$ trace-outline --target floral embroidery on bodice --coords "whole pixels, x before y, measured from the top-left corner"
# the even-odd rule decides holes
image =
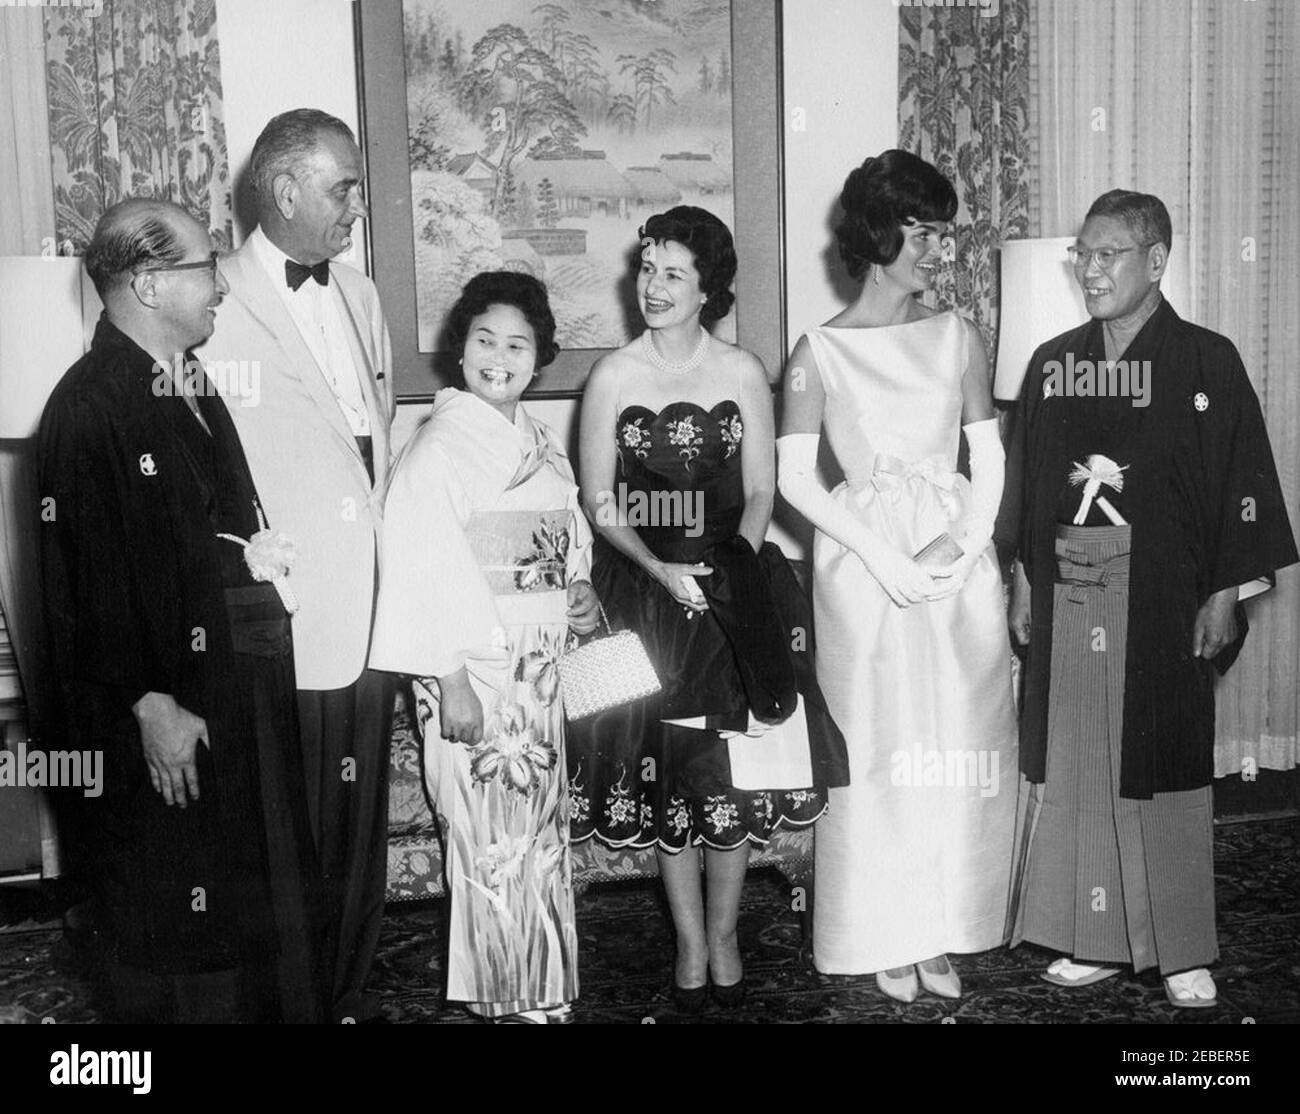
[[[670,403],[657,412],[640,405],[626,407],[616,421],[616,443],[626,469],[630,457],[647,465],[650,471],[662,473],[680,468],[690,475],[698,460],[714,468],[728,463],[737,456],[743,437],[744,428],[737,404],[728,398],[707,409],[695,403],[682,401]]]
[[[728,398],[708,408],[686,401],[671,402],[657,412],[640,405],[627,406],[619,415],[614,430],[618,455],[616,496],[642,541],[662,560],[699,561],[710,546],[736,533],[744,507],[742,456],[738,450],[743,438],[743,423],[736,402]]]

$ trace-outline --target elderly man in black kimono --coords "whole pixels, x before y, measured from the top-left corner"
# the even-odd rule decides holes
[[[1271,586],[1274,571],[1298,559],[1259,403],[1235,347],[1227,338],[1182,320],[1161,296],[1160,283],[1172,241],[1167,208],[1153,196],[1115,189],[1094,201],[1070,255],[1092,320],[1040,346],[1031,360],[1017,415],[1015,452],[1023,465],[1017,569],[1010,621],[1015,639],[1028,646],[1020,744],[1028,801],[1022,829],[1013,946],[1024,939],[1064,953],[1043,976],[1059,986],[1084,986],[1116,974],[1118,964],[1160,969],[1169,1003],[1181,1007],[1212,1006],[1217,992],[1207,966],[1217,960],[1212,862],[1214,677],[1232,665],[1247,630],[1242,600]]]
[[[106,211],[87,250],[86,267],[106,307],[88,354],[69,370],[54,391],[40,424],[38,450],[44,514],[43,569],[46,604],[70,745],[104,752],[104,792],[83,804],[93,872],[107,928],[109,984],[117,1019],[178,1022],[322,1019],[323,1002],[314,950],[313,865],[296,731],[289,615],[275,586],[254,580],[243,544],[262,529],[258,498],[225,404],[188,350],[209,336],[226,286],[206,229],[176,205],[133,198]]]

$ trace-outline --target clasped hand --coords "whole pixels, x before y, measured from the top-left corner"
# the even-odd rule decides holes
[[[913,604],[944,599],[960,591],[979,557],[979,552],[968,553],[949,565],[928,570],[909,557],[896,551],[883,550],[875,553],[858,555],[866,567],[895,605],[904,608]]]
[[[600,608],[598,596],[590,582],[583,580],[570,582],[568,589],[568,609],[566,614],[571,632],[580,636],[592,633],[598,627],[600,618]]]
[[[963,587],[987,546],[988,538],[982,539],[967,532],[957,539],[963,553],[958,559],[944,566],[926,567],[897,549],[885,539],[869,533],[855,541],[854,551],[895,605],[904,608],[916,603],[937,601],[956,595]]]
[[[712,567],[702,564],[662,563],[656,573],[656,577],[677,603],[692,614],[709,610],[708,604],[696,581],[700,577],[711,575],[713,571]]]
[[[932,601],[944,599],[956,594],[962,589],[982,554],[980,549],[972,549],[950,564],[935,569],[931,573],[938,589],[927,598]]]

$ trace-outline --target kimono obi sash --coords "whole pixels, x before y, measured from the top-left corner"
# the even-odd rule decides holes
[[[572,510],[565,508],[545,511],[528,510],[482,511],[472,514],[465,528],[465,535],[476,560],[492,592],[498,597],[566,590],[568,585],[568,560],[571,541]]]
[[[269,582],[245,586],[225,587],[224,592],[233,648],[236,653],[271,659],[287,657],[292,651],[290,619],[275,588]]]

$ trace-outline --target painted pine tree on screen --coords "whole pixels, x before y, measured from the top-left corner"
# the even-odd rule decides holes
[[[404,16],[420,349],[435,350],[444,314],[466,279],[478,271],[504,267],[525,270],[547,281],[558,325],[557,339],[565,348],[603,348],[626,343],[633,298],[628,276],[629,252],[646,217],[679,202],[702,204],[730,224],[733,220],[730,46],[731,4],[726,0],[582,0],[537,4],[529,0],[494,0],[455,6],[433,0],[405,0]]]

